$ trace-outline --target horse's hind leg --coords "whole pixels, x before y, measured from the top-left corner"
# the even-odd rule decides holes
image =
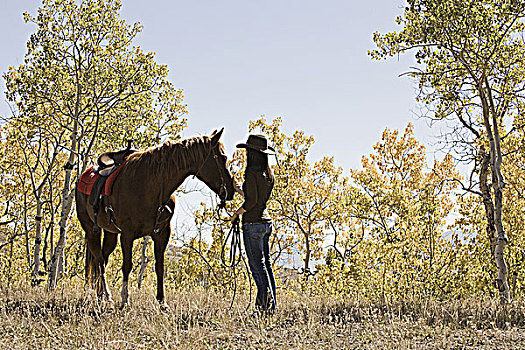
[[[155,270],[157,278],[157,294],[156,298],[163,307],[168,307],[164,299],[164,257],[166,248],[168,243],[171,230],[168,222],[168,225],[156,235],[153,235],[154,244],[155,264]]]
[[[132,256],[133,238],[127,236],[122,232],[120,238],[123,257],[123,264],[122,268],[123,276],[123,283],[121,293],[122,302],[121,307],[122,308],[127,304],[128,300],[128,285],[129,275],[131,271],[132,267]]]
[[[92,280],[96,285],[97,293],[100,297],[102,291],[99,284],[102,272],[101,267],[102,263],[101,242],[101,230],[96,231],[92,229],[88,229],[86,232],[87,248],[88,250],[87,254],[89,262],[89,266],[86,266],[89,268]]]
[[[107,285],[105,274],[105,260],[102,253],[101,244],[101,229],[96,230],[92,229],[89,233],[86,234],[87,240],[88,249],[92,256],[93,261],[92,266],[95,270],[93,274],[95,279],[97,294],[100,297],[104,297],[108,300],[111,300],[111,294]],[[103,241],[106,241],[105,237]]]
[[[98,296],[102,296],[104,292],[104,268],[101,247],[101,229],[95,230],[93,221],[90,218],[86,209],[87,198],[85,195],[77,193],[77,216],[82,227],[85,232],[85,236],[87,244],[85,269],[86,273],[86,280],[89,282],[94,283]]]
[[[107,282],[105,276],[105,268],[107,265],[109,256],[114,250],[116,246],[117,242],[117,234],[108,231],[104,231],[104,236],[102,246],[102,258],[103,264],[101,276],[101,283],[102,291],[108,301],[111,301],[112,299],[111,293],[107,285]]]
[[[95,226],[88,213],[88,196],[78,191],[75,192],[76,202],[77,217],[84,231],[87,245],[85,260],[85,266],[86,280],[94,284],[99,297],[106,296],[110,301],[111,297],[105,278],[105,266],[101,246],[101,229]]]

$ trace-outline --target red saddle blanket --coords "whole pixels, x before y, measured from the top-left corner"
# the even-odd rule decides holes
[[[90,195],[92,189],[95,182],[100,176],[99,174],[94,171],[92,166],[85,171],[81,176],[78,183],[77,187],[79,191],[87,195]],[[107,196],[111,195],[112,187],[115,180],[123,168],[126,162],[126,160],[122,165],[117,168],[114,172],[109,175],[106,181],[104,186],[104,190],[102,191],[102,195]]]

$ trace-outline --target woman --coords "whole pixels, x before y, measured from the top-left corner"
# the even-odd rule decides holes
[[[232,221],[236,220],[242,215],[243,240],[251,271],[258,289],[256,301],[256,308],[261,311],[276,310],[276,294],[275,281],[269,254],[269,238],[272,232],[272,221],[266,209],[266,205],[274,185],[274,178],[268,163],[268,155],[275,155],[275,150],[269,146],[266,138],[262,135],[249,135],[247,142],[238,144],[236,148],[245,148],[247,152],[247,163],[242,190],[236,189],[245,199],[244,204],[233,214]]]

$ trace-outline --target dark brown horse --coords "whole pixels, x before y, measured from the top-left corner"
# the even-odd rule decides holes
[[[86,276],[89,281],[96,282],[97,294],[112,299],[105,278],[105,268],[109,255],[115,250],[119,233],[123,257],[123,267],[122,306],[126,305],[128,298],[128,280],[132,267],[132,248],[134,240],[149,234],[154,241],[155,267],[157,278],[157,300],[164,305],[164,254],[170,235],[170,222],[175,204],[173,193],[189,175],[194,175],[202,181],[223,200],[232,200],[234,192],[233,180],[226,166],[226,160],[223,144],[219,141],[222,131],[209,136],[195,137],[178,142],[167,142],[160,146],[144,152],[137,152],[130,155],[113,185],[111,195],[103,197],[98,213],[97,224],[104,232],[103,242],[101,247],[101,230],[94,228],[94,209],[88,202],[88,195],[81,193],[77,188],[76,197],[77,216],[86,234],[87,245],[86,256]]]

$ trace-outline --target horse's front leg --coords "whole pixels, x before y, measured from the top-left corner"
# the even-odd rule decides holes
[[[123,276],[123,283],[121,293],[122,302],[121,307],[122,309],[127,304],[128,300],[128,283],[129,277],[132,267],[132,254],[133,238],[127,237],[125,233],[122,233],[120,238],[121,242],[121,246],[123,255],[123,264],[122,268]]]
[[[170,232],[171,232],[169,223],[167,226],[156,235],[153,235],[154,244],[155,264],[155,270],[157,278],[157,294],[156,298],[161,305],[163,307],[167,308],[168,306],[164,299],[164,256],[165,252],[169,239]]]

